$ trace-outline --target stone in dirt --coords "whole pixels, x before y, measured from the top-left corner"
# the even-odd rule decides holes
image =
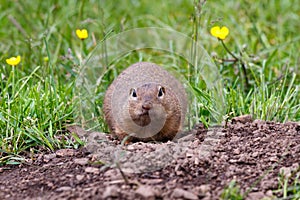
[[[99,174],[100,173],[100,169],[99,168],[91,167],[86,167],[85,170],[86,174],[87,173]]]
[[[74,160],[75,165],[76,164],[83,165],[87,165],[89,161],[89,159],[87,158],[77,158],[75,159]]]
[[[107,186],[104,191],[102,197],[104,199],[106,199],[110,197],[118,197],[119,189],[116,185],[111,185],[113,186]]]
[[[248,122],[249,122],[249,123],[253,121],[252,116],[250,115],[241,115],[243,116],[233,117],[231,121],[233,122],[231,123],[236,123],[238,122],[244,124]]]
[[[85,176],[83,175],[76,175],[76,179],[79,181],[83,180]]]
[[[73,149],[61,149],[57,151],[56,152],[56,156],[61,157],[70,156],[74,156],[75,154],[75,150]]]
[[[141,187],[140,185],[136,191],[137,194],[146,199],[155,199],[155,192],[151,186],[141,185]]]
[[[247,197],[247,200],[258,200],[263,199],[266,195],[262,192],[251,192],[253,193],[249,193]]]
[[[177,198],[182,198],[191,200],[195,200],[199,199],[198,196],[191,192],[180,188],[177,188],[173,191],[172,196],[172,197]]]
[[[48,162],[53,159],[56,158],[56,154],[54,153],[50,154],[48,154],[44,155],[43,160],[43,161],[47,163]]]

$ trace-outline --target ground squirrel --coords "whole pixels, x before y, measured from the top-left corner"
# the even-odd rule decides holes
[[[147,62],[140,62],[130,66],[121,73],[113,82],[109,87],[106,92],[103,104],[103,109],[106,121],[111,132],[121,140],[128,136],[129,141],[163,141],[172,140],[181,129],[183,125],[187,108],[187,98],[185,90],[182,84],[173,76],[156,64]]]

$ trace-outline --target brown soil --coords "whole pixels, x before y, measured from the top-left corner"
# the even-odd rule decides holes
[[[5,166],[0,169],[0,199],[148,199],[218,199],[224,189],[233,179],[237,182],[243,195],[247,199],[257,199],[280,195],[278,178],[280,172],[287,177],[296,177],[300,172],[300,125],[296,123],[279,123],[256,120],[252,121],[247,115],[233,119],[227,128],[216,127],[206,130],[200,125],[189,132],[183,134],[173,141],[165,143],[144,143],[140,142],[123,146],[108,136],[97,132],[87,133],[77,127],[70,127],[71,131],[85,137],[87,141],[86,147],[79,150],[65,149],[49,154],[40,154],[29,164],[23,164],[19,166]]]

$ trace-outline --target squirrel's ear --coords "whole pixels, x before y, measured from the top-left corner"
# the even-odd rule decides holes
[[[130,96],[134,98],[138,97],[137,96],[136,89],[135,88],[131,88],[130,91]]]
[[[165,88],[161,86],[159,86],[158,89],[158,97],[163,97],[165,93]]]

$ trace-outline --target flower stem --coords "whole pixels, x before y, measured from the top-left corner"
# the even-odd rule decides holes
[[[12,65],[12,98],[14,96],[15,92],[15,67],[16,66]]]
[[[237,60],[241,60],[235,56],[227,47],[223,41],[224,40],[218,39],[220,40],[222,45],[227,52],[234,58]]]
[[[239,61],[241,65],[242,69],[242,72],[245,78],[245,85],[246,91],[249,87],[249,82],[247,72],[245,65],[246,64],[242,61],[243,60],[239,58],[232,53],[227,47],[223,41],[224,40],[218,39],[220,40],[222,45],[227,52],[236,60],[234,61]]]

